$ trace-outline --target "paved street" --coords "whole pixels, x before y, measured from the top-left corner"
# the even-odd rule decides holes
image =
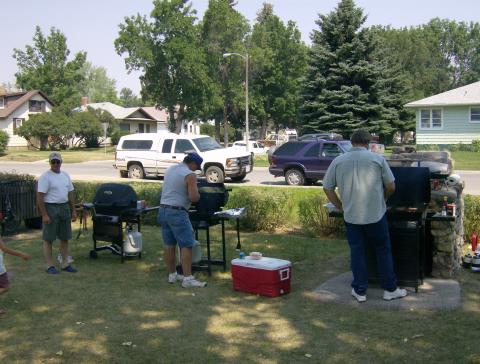
[[[90,162],[63,164],[62,169],[69,173],[73,180],[77,180],[92,181],[96,180],[111,181],[125,181],[125,179],[121,179],[117,170],[112,167],[113,161],[92,161]],[[35,162],[0,162],[0,172],[13,172],[38,176],[49,167],[47,161],[39,161]],[[275,178],[269,174],[267,167],[254,167],[254,169],[240,185],[251,185],[287,187],[284,178]],[[456,171],[466,182],[466,194],[480,195],[480,171]],[[148,179],[144,181],[148,181],[154,183],[161,183],[160,179]],[[318,188],[318,186],[310,186],[304,188]]]

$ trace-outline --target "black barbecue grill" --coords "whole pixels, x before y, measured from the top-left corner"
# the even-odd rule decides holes
[[[223,270],[226,271],[226,257],[225,234],[225,218],[217,216],[215,213],[221,211],[228,201],[229,191],[223,183],[208,183],[205,181],[198,181],[197,185],[200,195],[200,199],[197,203],[193,205],[189,211],[189,215],[195,234],[195,238],[199,241],[199,231],[205,231],[205,240],[207,251],[207,256],[198,263],[193,265],[191,269],[198,270],[207,270],[211,275],[211,265],[218,265],[223,266]],[[221,228],[221,235],[222,257],[217,259],[212,258],[210,228],[219,224]]]
[[[425,261],[425,233],[426,211],[430,198],[430,170],[426,167],[390,167],[395,178],[395,193],[387,200],[387,211],[394,267],[398,283],[402,285],[415,287],[418,292],[418,287],[423,281],[425,271],[424,267]],[[374,247],[367,244],[366,253],[367,267],[370,281],[375,283],[379,281]]]
[[[158,209],[157,207],[147,208],[137,208],[138,196],[131,186],[123,184],[110,183],[100,185],[91,204],[84,204],[84,208],[92,210],[93,232],[93,248],[90,252],[90,258],[97,258],[97,251],[109,250],[116,254],[121,256],[122,264],[126,255],[124,249],[124,233],[126,229],[136,225],[140,233],[141,223],[141,215],[146,212]],[[98,241],[109,242],[109,245],[98,246]],[[136,254],[141,259],[141,250]]]

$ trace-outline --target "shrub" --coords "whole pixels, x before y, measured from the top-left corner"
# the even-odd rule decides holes
[[[469,241],[471,235],[474,232],[480,233],[480,196],[465,195],[464,200],[465,207],[464,214],[464,235],[466,240]]]
[[[0,154],[4,154],[6,150],[8,145],[9,137],[8,133],[2,130],[0,130]]]
[[[287,194],[283,191],[279,190],[269,190],[267,194],[263,189],[236,189],[231,192],[226,208],[233,208],[246,207],[247,211],[246,216],[239,220],[241,228],[250,231],[260,231],[262,230],[271,232],[278,228],[284,227],[288,219],[287,211],[289,207]]]
[[[423,151],[438,151],[440,150],[439,145],[433,144],[422,144],[418,145],[419,144],[415,145],[416,150]]]
[[[472,147],[472,151],[475,152],[480,152],[480,140],[473,140],[471,145]]]
[[[328,216],[328,212],[323,205],[328,202],[326,196],[315,196],[314,198],[304,199],[299,202],[299,215],[302,226],[305,232],[316,236],[320,236],[338,234],[344,231],[344,226],[343,219],[339,218],[332,218]]]
[[[31,175],[26,174],[22,174],[8,173],[0,172],[0,182],[7,182],[23,180],[26,181],[34,181],[35,177]]]
[[[111,132],[113,133],[110,134],[111,144],[114,145],[118,145],[119,140],[122,136],[130,134],[130,132],[128,131],[117,129]]]

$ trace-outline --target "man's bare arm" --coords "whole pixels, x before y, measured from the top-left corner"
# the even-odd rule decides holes
[[[195,173],[191,173],[185,177],[187,188],[188,198],[189,196],[190,201],[194,203],[199,201],[200,199],[200,195],[198,189],[197,182],[197,178]]]

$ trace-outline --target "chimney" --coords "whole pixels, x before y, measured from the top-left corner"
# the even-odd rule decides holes
[[[89,101],[87,96],[83,96],[82,98],[81,96],[81,105],[82,107],[86,107],[89,102],[87,101]]]

